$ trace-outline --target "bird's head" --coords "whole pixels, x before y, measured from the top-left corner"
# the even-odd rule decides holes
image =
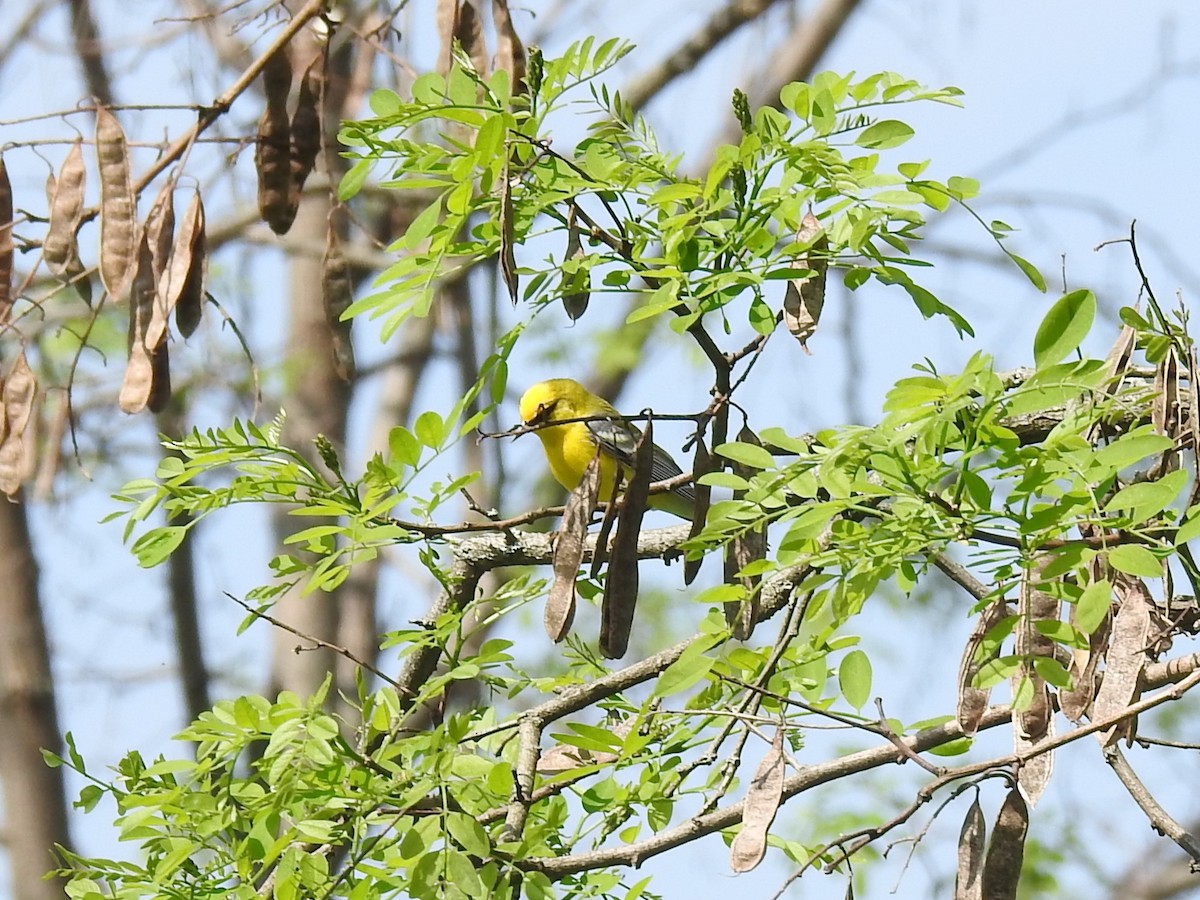
[[[539,425],[559,419],[576,417],[582,414],[575,409],[574,397],[588,394],[581,384],[571,379],[560,378],[540,382],[530,387],[521,398],[519,406],[521,421],[528,426]]]

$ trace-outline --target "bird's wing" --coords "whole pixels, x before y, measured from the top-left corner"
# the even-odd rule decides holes
[[[632,424],[621,419],[608,418],[593,420],[586,423],[591,435],[601,448],[610,454],[625,466],[632,466],[637,442],[641,436],[641,430]],[[655,445],[651,465],[650,482],[661,482],[682,474],[682,470],[668,452]],[[694,491],[690,485],[681,485],[674,492],[694,503]]]
[[[586,425],[593,438],[601,448],[626,466],[632,466],[637,442],[641,436],[641,431],[635,426],[619,418],[590,419]]]

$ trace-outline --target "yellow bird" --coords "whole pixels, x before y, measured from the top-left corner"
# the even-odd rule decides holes
[[[557,378],[535,384],[526,391],[520,401],[520,417],[526,426],[542,425],[536,432],[541,440],[552,474],[559,483],[571,491],[579,484],[588,465],[600,449],[600,473],[599,500],[606,501],[611,497],[615,474],[619,465],[627,480],[631,471],[635,448],[642,431],[624,420],[613,406],[573,379]],[[682,485],[667,493],[652,494],[648,499],[648,506],[692,520],[696,496],[690,485]],[[651,467],[651,482],[663,481],[681,474],[682,470],[668,452],[655,445]],[[567,422],[561,425],[545,424],[585,417],[597,417],[591,421]]]

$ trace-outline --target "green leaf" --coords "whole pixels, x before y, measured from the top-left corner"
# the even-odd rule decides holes
[[[1143,522],[1161,512],[1175,500],[1189,481],[1189,473],[1183,469],[1178,469],[1168,473],[1158,480],[1131,484],[1117,492],[1105,507],[1105,511],[1129,510],[1134,522]]]
[[[1101,580],[1089,585],[1083,592],[1076,603],[1075,618],[1075,625],[1082,633],[1090,635],[1100,626],[1110,611],[1113,586],[1108,580]]]
[[[404,466],[411,467],[416,465],[421,455],[421,446],[415,435],[403,426],[396,426],[389,433],[389,447],[394,463]]]
[[[339,201],[345,202],[353,198],[361,189],[373,165],[373,158],[362,158],[353,164],[342,177],[338,185],[337,194]]]
[[[1110,474],[1114,474],[1131,465],[1149,456],[1164,452],[1174,447],[1175,442],[1167,436],[1155,433],[1151,424],[1126,433],[1111,443],[1095,451],[1092,457],[1092,463],[1102,467]]]
[[[455,841],[467,854],[482,858],[489,856],[491,852],[491,844],[487,833],[475,818],[464,813],[451,811],[446,814],[446,828]]]
[[[1183,522],[1176,533],[1174,542],[1176,546],[1187,543],[1200,535],[1200,503],[1188,509]]]
[[[1027,278],[1039,291],[1044,293],[1047,289],[1046,283],[1041,273],[1032,263],[1020,256],[1010,252],[1008,255],[1021,270]]]
[[[150,568],[162,563],[183,542],[188,529],[184,526],[164,526],[149,530],[137,540],[131,548],[140,566]]]
[[[731,442],[719,445],[715,448],[715,452],[720,455],[732,460],[754,468],[763,469],[775,468],[775,461],[773,455],[763,447],[752,444],[740,442]]]
[[[870,149],[888,149],[902,145],[912,138],[915,133],[914,129],[905,123],[897,120],[884,120],[868,127],[856,137],[855,143],[859,146]]]
[[[1039,633],[1064,646],[1081,649],[1086,649],[1089,645],[1086,635],[1071,624],[1057,619],[1034,621],[1034,627]]]
[[[765,336],[770,334],[774,331],[776,323],[775,314],[760,296],[755,296],[751,302],[748,316],[750,324],[755,331]]]
[[[845,656],[838,667],[839,689],[849,704],[856,709],[862,709],[869,699],[872,685],[872,668],[869,658],[863,650],[853,650]]]
[[[426,446],[435,449],[439,447],[445,435],[445,425],[440,414],[431,410],[421,414],[414,424],[414,430],[419,441]]]
[[[653,693],[654,697],[667,697],[687,689],[706,677],[715,664],[716,660],[706,655],[708,649],[713,645],[710,640],[697,640],[686,648],[679,658],[666,669],[656,682]]]
[[[1054,304],[1041,323],[1034,341],[1034,355],[1037,368],[1042,369],[1059,362],[1078,347],[1091,328],[1096,313],[1096,297],[1090,290],[1077,290],[1066,294]]]
[[[1070,688],[1071,680],[1069,673],[1058,660],[1051,657],[1039,657],[1034,658],[1033,666],[1036,673],[1049,684],[1060,689]]]
[[[1145,546],[1138,544],[1126,544],[1117,547],[1108,552],[1108,561],[1111,566],[1121,572],[1141,577],[1152,577],[1157,578],[1162,576],[1162,568],[1161,561]]]

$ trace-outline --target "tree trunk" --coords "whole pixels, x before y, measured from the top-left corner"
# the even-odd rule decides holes
[[[38,593],[38,572],[26,519],[26,505],[0,497],[0,662],[0,770],[5,818],[4,841],[9,859],[13,897],[19,900],[60,900],[64,896],[62,880],[42,880],[43,874],[53,867],[52,845],[69,845],[65,793],[61,769],[48,767],[40,754],[43,748],[59,753],[61,746],[47,642]]]

